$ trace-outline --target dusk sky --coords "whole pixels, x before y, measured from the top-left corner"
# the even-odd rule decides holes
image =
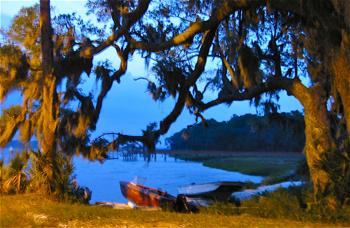
[[[97,125],[97,129],[92,136],[96,137],[102,134],[111,132],[135,135],[142,135],[141,130],[145,130],[148,124],[152,122],[158,123],[171,112],[175,104],[175,100],[170,97],[164,102],[155,102],[152,98],[146,91],[147,82],[143,80],[134,81],[135,78],[142,77],[148,77],[151,73],[145,68],[144,61],[135,54],[129,61],[127,72],[121,79],[121,84],[114,83],[111,90],[104,101],[101,115]],[[242,102],[233,102],[231,106],[222,105],[209,109],[202,114],[207,119],[213,118],[219,121],[227,121],[234,115],[243,115],[247,113],[257,114],[255,107],[249,105],[249,101]],[[9,27],[10,22],[22,7],[29,7],[40,1],[8,1],[0,0],[0,9],[1,13],[0,22],[0,26],[5,29]],[[57,1],[51,0],[51,5],[56,7],[52,14],[56,15],[60,13],[71,13],[75,12],[83,18],[90,18],[94,22],[94,15],[86,16],[87,9],[84,6],[87,0],[75,1]],[[178,119],[171,127],[166,135],[161,137],[162,144],[157,147],[164,147],[164,139],[171,136],[187,126],[195,122],[195,117],[189,114],[188,110],[184,109],[181,115]],[[289,112],[295,110],[302,110],[300,103],[293,97],[288,96],[283,91],[280,101],[281,107],[280,112]],[[94,63],[107,59],[118,69],[119,65],[119,61],[113,49],[110,49],[94,57]],[[1,103],[1,107],[7,107],[12,104],[21,104],[21,96],[17,93],[12,93],[6,101]],[[93,75],[91,81],[87,76],[83,87],[88,91],[94,90],[96,86]],[[205,101],[215,98],[217,95],[211,94]]]

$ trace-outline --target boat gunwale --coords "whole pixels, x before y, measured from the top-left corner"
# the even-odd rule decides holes
[[[202,198],[211,198],[216,196],[217,198],[218,194],[225,196],[222,198],[226,198],[226,194],[228,196],[235,192],[236,192],[236,190],[230,191],[221,191],[220,188],[240,187],[241,188],[243,187],[245,183],[241,182],[227,181],[219,181],[215,182],[211,182],[207,183],[195,184],[177,187],[180,194],[184,194],[186,197],[193,198],[199,197]],[[213,186],[210,189],[210,185],[215,185]],[[204,186],[208,186],[207,188]]]
[[[224,184],[226,185],[233,186],[241,185],[243,187],[245,183],[244,182],[240,182],[224,181],[218,181],[216,182],[210,182],[206,183],[194,184],[179,186],[178,189],[183,188],[187,188],[193,186],[200,186],[211,185],[216,184],[214,185],[220,186]]]

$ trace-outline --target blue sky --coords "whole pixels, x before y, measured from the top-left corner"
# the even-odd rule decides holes
[[[96,137],[105,132],[114,132],[118,133],[140,135],[142,130],[146,129],[147,125],[152,122],[158,123],[172,111],[176,101],[170,97],[163,103],[154,101],[146,91],[147,84],[145,80],[134,81],[134,78],[142,77],[146,77],[150,74],[145,68],[143,60],[134,54],[132,59],[128,64],[128,69],[126,75],[122,76],[120,84],[115,83],[104,101],[101,115],[96,130],[92,135]],[[219,121],[227,121],[235,114],[240,116],[249,113],[257,114],[255,108],[250,106],[248,101],[243,101],[239,102],[233,102],[231,106],[222,105],[209,109],[203,113],[204,117],[208,119],[213,118]],[[0,9],[1,13],[0,20],[0,25],[3,29],[8,27],[12,18],[17,14],[22,7],[32,6],[40,1],[8,1],[0,0]],[[55,14],[62,13],[71,13],[75,12],[84,18],[88,18],[84,6],[87,0],[73,1],[59,1],[51,0],[51,5],[55,7]],[[183,112],[177,120],[171,127],[166,135],[160,138],[163,143],[157,147],[163,147],[165,138],[169,137],[187,126],[194,123],[195,117],[191,116],[185,108]],[[289,112],[295,110],[302,110],[300,103],[293,97],[288,96],[283,92],[280,100],[281,112]],[[110,49],[94,57],[94,63],[107,59],[118,69],[118,61],[113,61],[117,58],[114,50]],[[0,106],[7,107],[11,104],[16,104],[21,103],[21,99],[18,94],[14,93]],[[94,82],[86,77],[86,82],[84,88],[93,90],[95,86]],[[216,95],[212,94],[208,98],[215,98]],[[91,19],[94,19],[92,15]]]

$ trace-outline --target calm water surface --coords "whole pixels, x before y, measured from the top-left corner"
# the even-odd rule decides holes
[[[90,203],[101,202],[111,202],[126,203],[128,200],[124,198],[120,190],[119,181],[131,181],[135,176],[139,176],[147,178],[145,186],[156,188],[160,188],[170,194],[177,196],[178,192],[178,186],[194,183],[202,183],[220,181],[240,181],[244,182],[249,180],[255,183],[260,183],[263,177],[246,175],[236,172],[230,172],[218,169],[205,167],[200,163],[181,160],[177,159],[176,162],[174,157],[166,157],[166,162],[163,155],[157,155],[157,160],[151,159],[151,162],[145,162],[143,158],[139,158],[133,161],[124,161],[121,157],[120,159],[108,160],[102,164],[97,162],[89,162],[78,158],[75,161],[77,180],[80,185],[85,186],[93,191]]]
[[[263,177],[246,175],[236,172],[230,172],[218,169],[204,167],[201,163],[182,160],[167,156],[165,162],[165,155],[157,155],[156,162],[153,157],[150,162],[146,162],[143,157],[137,155],[136,159],[129,160],[125,160],[121,157],[117,159],[108,160],[103,163],[95,162],[90,162],[79,157],[74,159],[75,175],[80,186],[87,187],[92,191],[92,198],[90,203],[101,202],[126,203],[129,201],[122,195],[120,188],[119,181],[132,181],[135,176],[145,177],[147,180],[145,186],[156,188],[160,188],[170,194],[177,196],[178,192],[178,186],[187,185],[194,183],[198,184],[202,183],[220,181],[240,181],[245,182],[249,180],[255,183],[260,183]],[[8,164],[9,157],[8,148],[4,148],[1,154],[2,157],[5,157],[5,163]]]

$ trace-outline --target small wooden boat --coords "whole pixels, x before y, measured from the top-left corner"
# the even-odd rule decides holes
[[[175,210],[180,211],[188,211],[197,212],[200,208],[199,206],[193,203],[186,201],[186,197],[182,195],[178,195],[177,197],[171,195],[159,189],[152,188],[143,186],[146,180],[146,178],[137,177],[131,182],[120,181],[120,185],[123,196],[129,200],[133,202],[138,206],[157,207],[166,207],[167,205]]]
[[[227,201],[232,194],[233,193],[241,190],[245,183],[241,182],[219,181],[220,182],[215,182],[199,184],[193,184],[185,186],[182,186],[178,187],[179,193],[191,198],[201,198],[214,199],[220,201]]]
[[[158,207],[164,206],[164,205],[168,203],[171,204],[176,203],[176,197],[173,196],[168,194],[160,189],[156,189],[143,186],[143,183],[147,180],[144,178],[137,177],[131,182],[120,181],[120,185],[123,196],[134,203],[139,206]]]

